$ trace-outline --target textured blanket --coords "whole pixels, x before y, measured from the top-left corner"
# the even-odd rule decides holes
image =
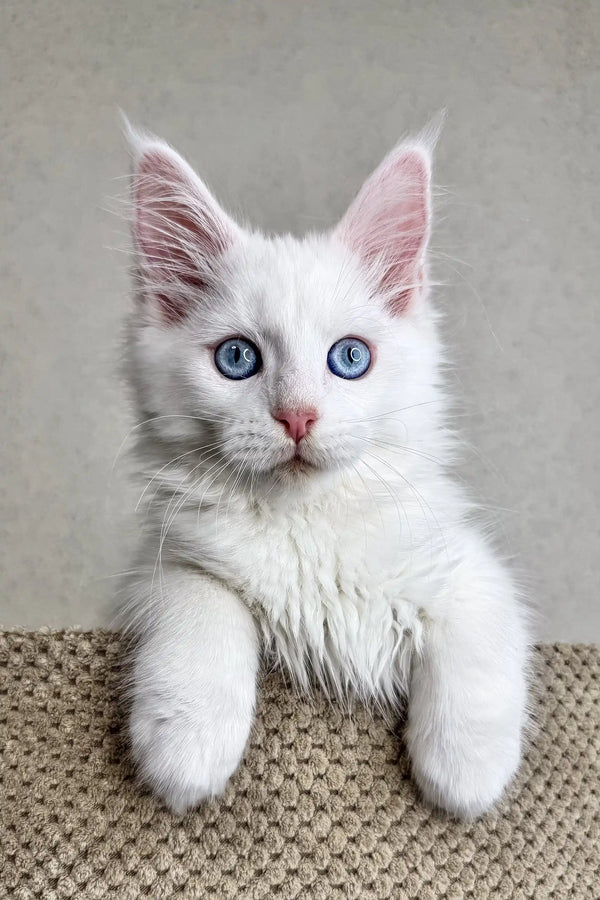
[[[137,783],[127,757],[117,693],[122,648],[116,637],[100,631],[89,633],[6,633],[0,636],[0,897],[20,898],[202,898],[294,898],[322,900],[402,898],[511,898],[600,898],[600,650],[589,646],[560,644],[541,648],[538,727],[517,780],[498,809],[474,824],[459,823],[423,805],[409,777],[409,767],[399,737],[389,732],[382,720],[359,708],[349,719],[319,696],[311,703],[298,698],[277,674],[263,679],[256,726],[242,766],[222,798],[180,818],[167,812]]]

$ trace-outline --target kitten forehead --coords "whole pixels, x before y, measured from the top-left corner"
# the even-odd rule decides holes
[[[257,235],[249,235],[246,240],[230,250],[225,260],[227,296],[223,299],[225,310],[213,310],[220,320],[224,311],[231,318],[239,317],[240,328],[247,327],[274,340],[296,343],[303,337],[329,339],[357,331],[361,333],[380,329],[388,317],[371,301],[368,283],[354,256],[341,245],[327,237],[311,236],[299,240],[289,235],[270,239]]]

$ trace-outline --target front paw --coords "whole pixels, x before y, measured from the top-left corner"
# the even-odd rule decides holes
[[[425,798],[431,805],[441,808],[461,819],[472,820],[489,811],[500,798],[517,769],[520,761],[520,743],[518,738],[478,746],[472,734],[466,733],[460,736],[439,735],[416,736],[408,731],[407,738],[412,764],[412,775]]]
[[[240,763],[251,725],[251,715],[244,715],[238,709],[238,715],[214,709],[213,713],[194,709],[166,707],[155,701],[138,699],[134,703],[129,723],[132,751],[142,778],[173,812],[182,814],[202,801],[217,796],[223,792],[229,779]]]

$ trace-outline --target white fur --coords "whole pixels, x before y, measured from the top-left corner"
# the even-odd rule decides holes
[[[181,811],[222,790],[242,756],[252,720],[259,649],[274,654],[306,691],[314,676],[344,703],[354,696],[390,711],[408,694],[409,717],[406,735],[416,781],[429,801],[465,818],[485,812],[500,796],[519,763],[525,721],[528,644],[524,612],[509,576],[470,520],[470,504],[448,473],[454,440],[447,428],[436,318],[427,295],[425,253],[430,224],[429,185],[411,181],[411,172],[429,171],[430,149],[418,141],[396,149],[368,183],[338,229],[324,235],[270,238],[235,226],[184,162],[158,140],[133,135],[137,297],[129,338],[129,369],[140,417],[138,454],[146,481],[144,534],[122,619],[138,640],[133,663],[131,737],[141,773],[172,808]],[[231,335],[249,337],[262,350],[262,373],[243,381],[227,381],[214,366],[214,346]],[[335,377],[326,366],[328,348],[346,334],[362,338],[374,348],[374,362],[365,377],[351,382]],[[318,409],[319,419],[300,447],[312,467],[301,471],[284,466],[296,449],[271,410],[301,407]],[[164,320],[165,295],[170,309],[185,309],[177,322]],[[405,258],[392,258],[403,239]],[[415,236],[407,242],[404,216]],[[215,228],[219,249],[210,248]],[[202,273],[200,285],[188,273]]]

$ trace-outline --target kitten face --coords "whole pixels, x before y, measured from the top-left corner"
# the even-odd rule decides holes
[[[166,145],[141,139],[134,176],[136,211],[134,233],[138,254],[138,303],[132,329],[131,351],[134,380],[145,416],[154,418],[154,433],[163,440],[203,449],[205,459],[237,482],[276,483],[292,489],[365,466],[389,445],[401,446],[409,427],[414,434],[415,410],[429,401],[435,375],[436,357],[424,291],[424,255],[429,227],[429,171],[425,152],[417,147],[395,152],[378,171],[367,184],[338,227],[328,234],[297,240],[289,236],[271,239],[241,229],[222,211],[187,165]],[[368,359],[371,363],[359,377],[351,377],[353,361]],[[229,356],[216,359],[217,350],[230,339]],[[341,345],[332,359],[331,350],[346,337],[356,341]],[[243,351],[252,363],[244,369]]]

